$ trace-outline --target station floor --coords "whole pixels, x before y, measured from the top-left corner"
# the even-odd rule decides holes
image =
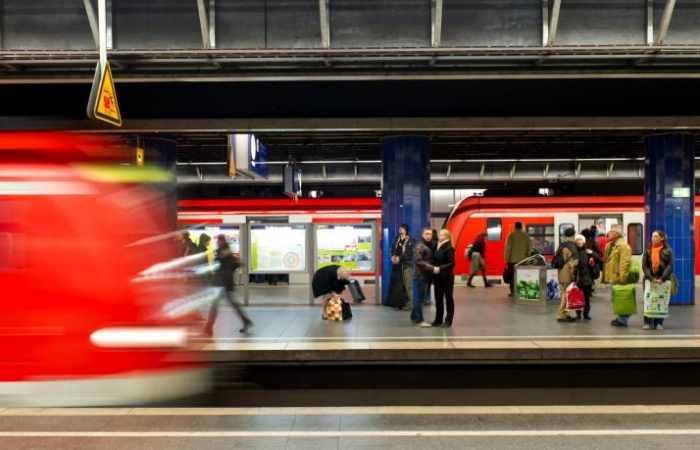
[[[664,331],[646,331],[641,329],[642,321],[641,312],[631,318],[629,328],[615,328],[610,325],[612,314],[609,288],[603,287],[596,289],[592,302],[591,320],[572,323],[560,323],[556,321],[557,302],[550,302],[545,306],[515,304],[507,295],[507,287],[479,288],[470,289],[459,284],[455,289],[455,316],[452,328],[417,328],[409,320],[410,311],[401,311],[375,304],[372,298],[360,305],[353,305],[353,320],[346,322],[321,321],[321,305],[310,306],[306,295],[292,299],[289,305],[280,306],[269,303],[263,306],[256,306],[257,301],[265,303],[267,292],[276,297],[284,290],[291,296],[298,295],[297,288],[258,288],[251,292],[251,305],[246,310],[256,324],[248,335],[239,333],[240,324],[229,307],[222,302],[219,316],[213,332],[216,342],[246,341],[279,342],[299,341],[376,340],[426,340],[467,338],[472,339],[522,339],[587,338],[613,339],[620,338],[661,338],[665,337],[700,338],[700,306],[673,306]],[[424,308],[425,319],[431,322],[434,317],[434,306]],[[641,292],[638,292],[638,304],[641,311]]]
[[[112,449],[116,450],[149,449],[275,449],[333,450],[414,449],[566,449],[573,450],[606,449],[629,450],[656,449],[698,449],[700,430],[697,425],[700,418],[700,408],[694,405],[662,406],[551,406],[539,407],[528,406],[476,407],[277,408],[88,409],[0,410],[0,448],[17,450],[30,449]]]

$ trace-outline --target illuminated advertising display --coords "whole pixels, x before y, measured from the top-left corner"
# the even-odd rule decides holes
[[[373,245],[373,234],[372,225],[319,225],[316,230],[317,254],[317,267],[319,268],[330,265],[339,265],[345,267],[354,272],[373,272],[374,268]]]
[[[306,227],[302,225],[266,225],[259,224],[250,226],[250,273],[291,272],[304,272],[306,268]]]

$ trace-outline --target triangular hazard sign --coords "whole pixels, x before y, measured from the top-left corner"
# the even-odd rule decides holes
[[[110,65],[108,61],[102,74],[99,86],[92,110],[92,116],[96,119],[101,120],[116,126],[122,126],[122,122]]]

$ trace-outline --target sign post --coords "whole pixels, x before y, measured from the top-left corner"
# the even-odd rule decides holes
[[[106,45],[107,47],[106,24],[106,0],[98,0],[99,48],[99,61],[97,65],[87,108],[87,114],[89,118],[106,122],[115,126],[122,127],[122,122],[121,115],[118,104],[111,68],[107,60]]]

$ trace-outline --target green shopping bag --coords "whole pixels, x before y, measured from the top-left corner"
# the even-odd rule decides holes
[[[641,277],[641,273],[642,271],[640,263],[636,260],[631,260],[628,276],[627,283],[631,284],[634,283],[638,283]]]
[[[653,283],[648,280],[645,281],[644,300],[644,316],[651,318],[667,318],[669,314],[669,305],[671,294],[671,281],[660,283]]]
[[[637,312],[636,297],[636,290],[634,284],[628,284],[624,285],[612,285],[612,292],[613,312],[617,315],[632,315]]]

